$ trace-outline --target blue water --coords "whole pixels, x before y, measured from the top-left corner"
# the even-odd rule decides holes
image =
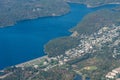
[[[74,79],[75,80],[83,80],[80,78],[83,78],[79,75],[76,75]]]
[[[109,5],[96,8],[88,8],[84,5],[74,4],[70,4],[71,10],[71,12],[70,13],[63,16],[55,17],[51,17],[41,18],[33,20],[22,21],[17,23],[17,24],[13,26],[0,29],[0,69],[4,68],[8,66],[14,65],[20,63],[36,58],[40,57],[44,55],[46,54],[43,52],[43,48],[44,44],[45,44],[50,40],[58,37],[70,35],[71,34],[68,30],[73,27],[86,15],[91,12],[93,12],[99,9],[106,8],[110,8],[116,6],[114,5]]]
[[[81,76],[78,74],[77,74],[74,79],[75,80],[82,80],[82,76]],[[90,80],[90,78],[86,77],[86,80]]]

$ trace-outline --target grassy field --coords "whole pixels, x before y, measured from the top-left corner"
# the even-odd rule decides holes
[[[95,66],[88,66],[83,68],[83,69],[90,71],[97,70],[97,67]]]

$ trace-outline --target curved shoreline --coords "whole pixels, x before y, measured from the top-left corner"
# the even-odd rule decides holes
[[[1,14],[0,15],[1,15],[0,24],[0,28],[11,26],[12,26],[18,23],[19,22],[26,20],[37,19],[43,17],[56,16],[60,16],[65,14],[69,12],[70,10],[68,9],[70,9],[68,4],[63,1],[59,0],[55,0],[55,1],[53,0],[54,2],[51,1],[50,3],[49,0],[42,0],[38,1],[40,0],[32,1],[33,0],[27,1],[18,1],[14,0],[8,1],[6,0],[2,2],[0,8],[1,6],[1,11],[0,9]],[[48,3],[49,1],[49,5]],[[57,5],[58,4],[60,5]]]
[[[0,28],[10,27],[20,23],[26,21],[32,20],[36,20],[40,18],[44,18],[53,17],[58,17],[63,16],[69,13],[70,11],[70,9],[64,13],[55,15],[44,16],[31,18],[27,19],[20,20],[13,23],[9,24],[5,26],[0,26]]]
[[[47,55],[40,57],[39,57],[35,59],[24,62],[16,65],[17,67],[18,65],[21,66],[27,64],[31,62],[37,61],[44,58],[45,56],[45,58],[49,56],[48,55],[46,51],[45,52],[45,48],[44,47],[44,51]],[[68,31],[72,33],[71,34],[70,36],[75,32],[72,31]],[[55,40],[53,39],[49,41]],[[45,47],[45,46],[47,43],[43,46]],[[77,3],[75,3],[75,4],[79,4]],[[59,38],[61,37],[56,37]],[[52,17],[51,15],[50,17]],[[104,5],[103,4],[103,6],[104,6]],[[46,16],[46,18],[47,18],[47,17]],[[74,26],[73,27],[74,29]],[[75,27],[76,27],[76,26],[75,25]],[[49,42],[48,41],[48,43],[49,43]],[[74,4],[74,3],[73,3],[73,4]]]
[[[32,60],[28,61],[26,61],[29,62],[34,61]],[[36,61],[38,59],[37,57]],[[42,58],[41,56],[40,58]],[[74,26],[73,25],[73,27],[74,27]],[[59,38],[59,37],[58,36],[58,38]],[[34,60],[35,60],[35,59],[34,58]],[[22,64],[22,63],[21,62],[21,64]],[[25,62],[25,63],[26,63],[26,62]]]
[[[67,10],[66,11],[66,12],[58,14],[51,13],[53,14],[49,15],[51,14],[47,15],[41,16],[31,18],[25,19],[21,20],[23,19],[16,21],[12,22],[14,23],[9,23],[5,25],[0,26],[0,28],[3,28],[13,26],[19,23],[19,22],[26,21],[33,20],[41,18],[43,18],[47,17],[45,18],[50,17],[54,17],[63,16],[69,13],[70,11],[70,5],[68,4],[77,4],[84,5],[88,8],[94,8],[101,7],[107,5],[112,5],[110,4],[115,5],[120,5],[120,3],[119,2],[113,3],[104,4],[93,6],[91,6],[91,5],[79,2],[65,1],[66,5],[67,3],[66,9],[69,9]]]

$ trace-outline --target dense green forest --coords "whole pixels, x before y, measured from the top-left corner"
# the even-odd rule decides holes
[[[56,16],[63,15],[69,12],[69,8],[68,4],[61,0],[50,0],[52,1],[46,0],[0,0],[0,27],[3,27],[12,25],[19,21],[23,20],[34,19],[40,17],[52,16]]]
[[[39,17],[54,16],[58,16],[63,15],[69,12],[70,11],[69,6],[66,2],[77,3],[88,5],[92,7],[100,6],[103,5],[113,3],[120,3],[120,1],[118,0],[99,0],[101,1],[93,0],[50,0],[52,1],[46,0],[20,0],[21,1],[15,0],[0,0],[0,13],[1,11],[0,16],[1,16],[0,21],[0,27],[10,26],[15,24],[17,22],[23,20],[34,19]]]

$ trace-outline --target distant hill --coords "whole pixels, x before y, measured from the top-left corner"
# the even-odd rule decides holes
[[[120,22],[119,18],[120,20],[120,12],[118,11],[114,11],[119,8],[115,8],[110,10],[109,9],[105,9],[99,10],[88,15],[84,17],[84,19],[76,26],[78,27],[74,27],[74,28],[70,30],[74,32],[75,31],[76,31],[80,34],[90,34],[96,31],[102,27],[105,26],[109,26],[113,24],[119,24]]]
[[[32,19],[40,17],[53,16],[57,16],[62,15],[68,12],[69,12],[69,8],[68,4],[61,0],[0,0],[0,27],[9,26],[14,24],[19,21],[23,20]]]
[[[65,0],[65,1],[74,3],[78,3],[87,5],[89,7],[96,7],[108,4],[120,4],[120,0],[98,0],[100,1],[96,0]]]
[[[120,1],[118,0],[99,0],[101,1],[95,0],[0,0],[0,27],[10,26],[15,24],[17,22],[22,20],[35,19],[39,17],[54,16],[58,16],[63,15],[69,12],[69,5],[65,2],[77,3],[84,4],[88,6],[89,7],[94,7],[103,5],[113,3],[117,4],[118,3],[119,5]]]

